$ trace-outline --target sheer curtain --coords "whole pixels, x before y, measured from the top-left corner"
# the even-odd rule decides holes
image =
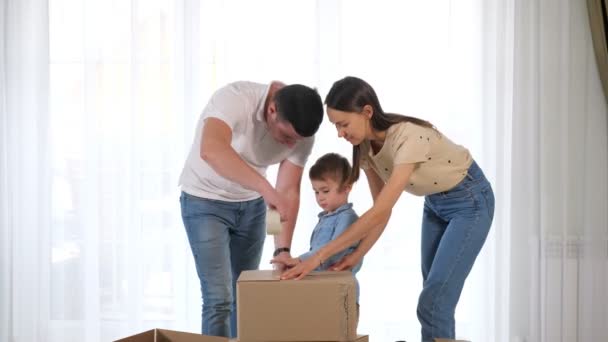
[[[48,140],[49,132],[48,69],[48,12],[45,2],[27,1],[0,1],[0,38],[0,215],[1,283],[0,340],[35,341],[40,339],[40,334],[48,329],[48,301],[49,277],[48,268],[43,265],[50,262],[48,255],[50,249],[49,238],[51,223],[50,217],[51,175]]]
[[[237,78],[265,82],[275,79],[312,85],[324,96],[334,80],[352,74],[368,80],[376,89],[386,110],[426,118],[455,140],[469,147],[493,184],[498,198],[495,225],[466,285],[456,314],[458,336],[475,341],[582,341],[605,338],[606,314],[607,168],[606,113],[593,56],[584,0],[554,2],[506,0],[432,1],[243,1],[197,0],[111,1],[91,0],[7,1],[0,2],[0,53],[0,202],[1,224],[0,340],[31,341],[106,341],[154,327],[198,332],[201,311],[198,281],[179,214],[177,179],[192,137],[196,120],[209,95],[218,87]],[[378,245],[368,255],[359,279],[362,285],[360,331],[371,335],[372,341],[415,340],[420,336],[415,307],[421,284],[419,254],[421,199],[405,195]],[[301,213],[292,249],[304,252],[318,212],[307,178],[303,180]],[[321,128],[311,160],[330,149],[350,156],[350,145],[337,139],[335,129],[326,122]],[[360,214],[372,203],[364,180],[355,186],[351,199]],[[263,260],[270,260],[271,245],[265,249]]]
[[[522,131],[521,140],[513,140],[512,179],[529,179],[513,187],[512,229],[513,233],[512,243],[527,243],[533,264],[513,252],[511,271],[514,275],[512,293],[520,306],[525,298],[539,308],[529,310],[530,321],[539,323],[530,326],[528,334],[533,340],[548,341],[556,339],[585,341],[607,339],[606,325],[608,318],[606,290],[608,277],[607,249],[608,225],[607,110],[595,61],[585,2],[560,1],[556,3],[539,1],[525,2],[516,2],[515,56],[513,132]],[[527,275],[522,272],[515,273],[523,264],[535,266]],[[519,329],[524,314],[512,323]],[[529,196],[529,188],[535,189],[536,196]],[[518,312],[516,305],[512,310],[512,315]],[[522,48],[517,46],[529,46],[529,52]]]
[[[496,186],[502,203],[495,227],[496,268],[500,274],[495,279],[497,326],[501,338],[513,341],[588,341],[608,339],[608,333],[605,328],[608,321],[606,286],[608,279],[607,246],[608,226],[607,111],[594,57],[585,1],[527,1],[488,1],[485,14],[488,39],[485,50],[486,75],[484,83],[484,110],[493,120],[487,141],[493,141]]]

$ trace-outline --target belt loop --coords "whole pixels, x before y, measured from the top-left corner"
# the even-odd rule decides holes
[[[467,170],[466,175],[466,177],[470,180],[474,180],[473,176],[471,176],[468,172]]]

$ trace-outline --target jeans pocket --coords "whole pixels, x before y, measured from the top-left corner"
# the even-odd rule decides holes
[[[494,213],[495,207],[495,200],[492,188],[488,186],[482,189],[481,193],[483,197],[488,216],[492,221]]]

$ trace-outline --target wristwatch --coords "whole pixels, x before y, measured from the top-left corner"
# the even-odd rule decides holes
[[[275,257],[279,255],[280,253],[285,252],[290,252],[290,248],[286,247],[281,247],[274,250],[273,257]]]

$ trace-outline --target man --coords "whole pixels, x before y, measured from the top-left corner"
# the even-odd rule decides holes
[[[269,85],[247,82],[234,82],[216,91],[201,114],[195,133],[195,138],[180,178],[182,193],[180,199],[182,215],[200,281],[203,301],[202,320],[202,334],[236,338],[236,281],[242,270],[258,269],[264,243],[266,206],[274,208],[280,213],[283,229],[275,238],[275,258],[290,258],[290,247],[299,207],[300,185],[304,165],[313,147],[314,136],[323,119],[323,105],[319,94],[311,88],[296,84],[287,86],[279,82],[273,82]],[[267,166],[280,163],[275,189],[265,177]]]

